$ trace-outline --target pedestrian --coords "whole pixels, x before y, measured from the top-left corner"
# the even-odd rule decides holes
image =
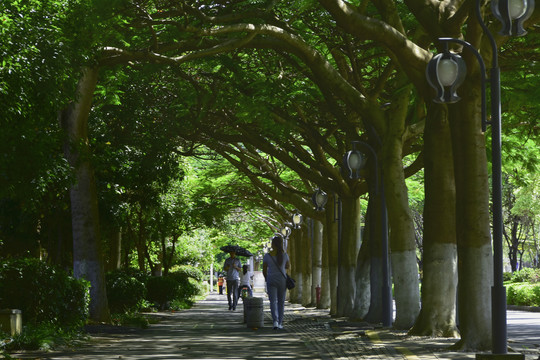
[[[223,276],[220,275],[218,278],[217,285],[218,283],[219,293],[221,295],[223,295],[223,290],[224,280]]]
[[[263,261],[263,274],[266,281],[268,295],[270,303],[270,307],[273,323],[273,330],[283,329],[284,308],[286,292],[286,272],[290,266],[288,254],[283,250],[283,238],[280,236],[274,236],[272,239],[272,247],[269,253],[265,254]]]
[[[239,295],[240,296],[243,289],[246,288],[248,293],[248,297],[252,297],[253,295],[251,284],[251,281],[253,277],[253,274],[249,269],[248,265],[244,264],[242,268],[242,272],[240,274]]]
[[[236,252],[233,250],[229,252],[230,257],[226,259],[224,265],[223,269],[227,272],[226,279],[227,296],[229,308],[229,310],[236,310],[238,299],[238,287],[240,278],[239,273],[242,269],[242,265],[240,261],[236,256]]]

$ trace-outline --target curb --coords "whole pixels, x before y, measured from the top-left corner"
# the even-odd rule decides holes
[[[540,307],[530,306],[509,305],[508,305],[507,304],[507,309],[510,310],[521,311],[536,312],[540,312]]]

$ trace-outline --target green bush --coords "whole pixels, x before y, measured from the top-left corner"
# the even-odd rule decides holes
[[[512,277],[513,273],[511,272],[504,272],[503,275],[503,280],[504,282],[508,282],[512,280]]]
[[[148,278],[146,285],[147,289],[147,299],[152,302],[156,304],[161,310],[168,308],[169,302],[176,298],[178,290],[179,284],[176,279],[170,276],[153,276]]]
[[[540,285],[536,285],[532,287],[533,298],[536,305],[531,305],[534,306],[540,306]]]
[[[28,324],[24,326],[22,333],[11,337],[7,334],[0,334],[0,339],[5,339],[4,342],[0,341],[0,350],[14,351],[19,350],[49,350],[60,346],[73,344],[73,341],[81,338],[81,333],[79,332],[63,329],[55,325],[48,323],[44,323],[40,324]]]
[[[23,323],[34,324],[48,323],[55,326],[70,327],[80,327],[84,324],[88,316],[89,294],[89,283],[84,280],[78,280],[68,275],[65,271],[49,265],[37,259],[31,258],[27,259],[14,259],[0,264],[0,308],[12,308],[22,310]]]
[[[192,305],[192,298],[201,293],[201,286],[196,279],[202,277],[202,272],[192,267],[182,267],[172,272],[165,276],[159,277],[149,277],[147,283],[147,299],[155,304],[161,309],[169,308],[173,304],[172,308],[185,308]]]
[[[511,278],[512,282],[520,282],[539,283],[540,281],[540,269],[529,268],[525,268],[520,270],[513,273]]]
[[[183,276],[192,278],[198,281],[201,281],[205,275],[199,268],[193,266],[187,265],[181,265],[173,270],[170,274],[176,274],[176,275],[180,274]]]
[[[114,315],[112,319],[114,325],[128,326],[142,328],[148,328],[149,322],[147,318],[141,314],[137,312],[131,312],[127,311],[127,312]]]
[[[201,287],[199,284],[198,279],[191,276],[193,272],[180,270],[169,274],[169,276],[174,278],[178,284],[178,288],[174,299],[183,300],[187,300],[201,293]]]
[[[535,284],[521,283],[515,283],[507,286],[507,302],[509,305],[530,306],[540,306],[540,285]]]
[[[132,269],[121,269],[107,273],[107,296],[109,305],[111,312],[124,312],[132,310],[139,310],[139,308],[146,296],[146,288],[145,284],[146,276],[141,272],[138,273]]]

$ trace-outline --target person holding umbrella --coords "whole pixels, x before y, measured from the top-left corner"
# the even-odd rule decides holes
[[[227,295],[229,310],[235,310],[238,302],[238,287],[240,278],[239,273],[242,269],[242,265],[240,261],[236,256],[236,249],[231,247],[229,250],[230,257],[226,259],[223,268],[226,273]]]

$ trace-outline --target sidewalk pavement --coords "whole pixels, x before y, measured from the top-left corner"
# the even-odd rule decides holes
[[[212,293],[189,310],[148,314],[159,321],[146,329],[105,326],[93,333],[88,340],[79,346],[62,351],[46,352],[30,352],[11,355],[16,359],[63,359],[98,360],[122,359],[126,360],[175,359],[405,359],[409,360],[424,359],[475,359],[475,353],[453,352],[446,349],[458,339],[418,337],[407,336],[406,332],[383,328],[370,324],[329,317],[327,310],[308,308],[295,304],[286,303],[284,330],[273,330],[268,301],[264,293],[255,292],[255,296],[264,297],[264,327],[256,329],[248,328],[244,322],[243,307],[240,303],[236,311],[228,311],[226,296]],[[531,345],[521,344],[517,351],[525,354],[527,360],[538,360],[540,352],[538,348]]]

